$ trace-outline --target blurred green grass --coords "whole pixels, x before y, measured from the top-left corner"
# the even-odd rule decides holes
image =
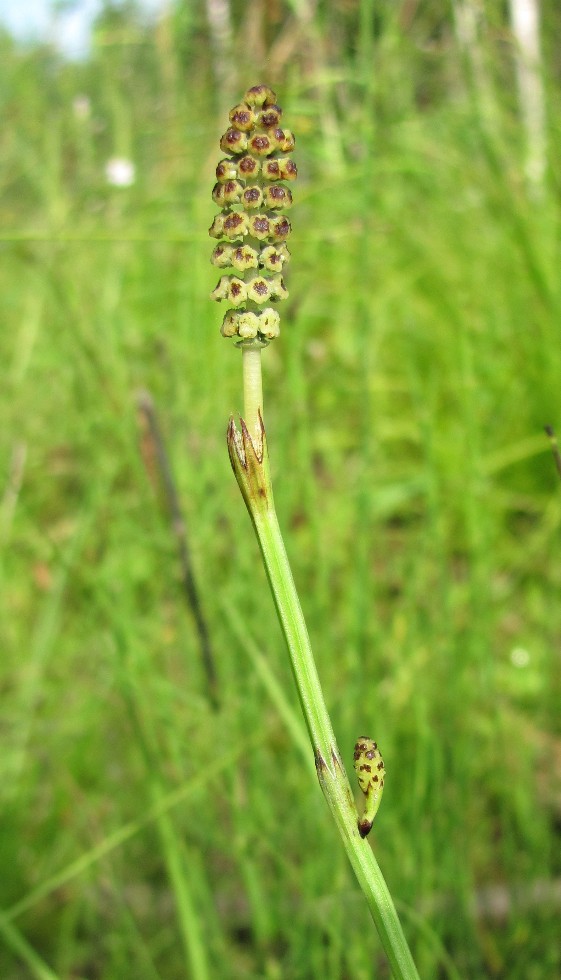
[[[249,32],[247,14],[233,10],[234,44],[248,66],[217,92],[202,5],[193,5],[146,29],[128,10],[101,18],[89,62],[63,65],[46,47],[23,51],[2,38],[1,202],[4,396],[1,403],[0,606],[3,707],[0,972],[3,977],[169,978],[188,976],[364,978],[387,975],[380,949],[302,749],[302,725],[282,640],[246,513],[231,474],[225,446],[225,422],[241,405],[240,357],[217,332],[221,313],[206,299],[216,277],[209,261],[210,189],[227,107],[256,80],[273,83],[299,144],[288,302],[281,339],[264,353],[266,413],[278,510],[340,747],[349,766],[356,735],[371,731],[383,747],[388,785],[372,837],[423,976],[451,976],[444,949],[463,977],[551,978],[560,968],[558,937],[561,756],[559,701],[561,491],[542,425],[560,421],[559,266],[559,70],[552,41],[560,15],[545,8],[544,45],[548,98],[549,169],[538,193],[524,181],[524,138],[512,85],[514,46],[491,13],[479,40],[486,84],[470,79],[450,22],[431,5],[424,8],[339,4],[320,4],[311,22],[305,5],[282,5]],[[221,711],[209,704],[193,620],[184,600],[174,541],[142,461],[135,394],[142,388],[153,392],[179,488],[201,596],[217,662]],[[128,188],[108,184],[104,167],[115,156],[135,162],[135,179]]]

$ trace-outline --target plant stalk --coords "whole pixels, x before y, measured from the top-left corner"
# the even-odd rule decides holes
[[[266,438],[259,405],[254,406],[259,426],[259,438],[254,442],[247,422],[241,419],[241,433],[237,430],[232,419],[228,431],[228,447],[233,468],[256,533],[279,618],[286,640],[300,700],[313,748],[319,781],[340,833],[349,859],[368,904],[394,975],[398,980],[418,980],[418,975],[390,894],[370,845],[359,834],[354,797],[339,752],[324,699],[302,611],[289,564],[275,510],[269,468]]]
[[[240,344],[242,351],[242,361],[244,396],[244,408],[246,423],[252,439],[258,445],[261,435],[261,429],[260,418],[263,414],[263,399],[261,361],[261,350],[264,345],[256,340],[251,341],[245,341]]]

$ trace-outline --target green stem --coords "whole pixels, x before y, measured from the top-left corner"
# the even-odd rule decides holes
[[[245,341],[241,343],[242,353],[244,397],[244,413],[249,432],[256,445],[261,436],[260,418],[263,414],[263,401],[261,363],[261,350],[264,345],[258,341]]]
[[[370,845],[360,837],[353,794],[339,753],[324,699],[303,615],[285,549],[275,510],[270,479],[265,431],[259,414],[259,438],[254,442],[243,419],[240,434],[231,421],[228,433],[228,444],[231,462],[256,532],[279,618],[289,650],[293,672],[314,752],[319,781],[340,833],[349,859],[368,904],[394,975],[398,980],[418,980],[418,975],[390,894]]]
[[[337,760],[339,756],[329,716],[325,704],[316,665],[312,653],[307,629],[296,590],[273,503],[264,513],[257,512],[252,516],[277,611],[289,650],[295,679],[310,738],[317,758],[321,757],[328,766],[334,767],[333,755]]]

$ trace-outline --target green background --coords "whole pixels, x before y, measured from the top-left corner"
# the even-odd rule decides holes
[[[265,413],[277,506],[339,746],[350,771],[355,737],[370,734],[380,743],[387,771],[385,795],[371,836],[422,976],[548,980],[560,972],[561,688],[561,487],[543,425],[561,426],[560,158],[560,12],[555,2],[542,3],[543,174],[528,176],[528,159],[542,152],[522,113],[516,73],[522,62],[504,5],[481,2],[471,37],[461,35],[460,6],[429,2],[262,2],[229,4],[231,34],[213,34],[202,2],[170,6],[156,25],[145,23],[132,5],[105,10],[96,23],[91,57],[67,64],[45,45],[22,49],[0,36],[1,190],[0,608],[1,692],[0,974],[5,980],[218,977],[359,980],[389,975],[378,939],[316,782],[285,649],[250,523],[230,469],[225,442],[226,421],[242,407],[240,353],[218,333],[223,311],[207,299],[219,276],[210,264],[211,191],[228,109],[257,81],[272,85],[297,140],[290,264],[279,339],[264,352]],[[152,393],[181,501],[197,587],[216,667],[218,707],[213,706],[173,533],[136,404],[140,389]],[[109,184],[105,168],[115,156],[135,164],[130,187]]]

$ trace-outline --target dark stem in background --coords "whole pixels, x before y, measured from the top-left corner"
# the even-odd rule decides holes
[[[161,497],[170,522],[170,526],[176,542],[180,564],[183,589],[194,619],[198,636],[202,662],[206,676],[209,696],[214,708],[218,708],[217,677],[209,633],[199,596],[188,543],[186,524],[182,514],[178,493],[169,458],[158,421],[153,399],[148,391],[142,389],[137,396],[137,403],[142,431],[142,455],[149,476],[157,491],[162,490]]]
[[[547,435],[550,441],[551,446],[554,459],[558,473],[561,479],[561,453],[555,432],[552,426],[546,425],[544,428]]]

